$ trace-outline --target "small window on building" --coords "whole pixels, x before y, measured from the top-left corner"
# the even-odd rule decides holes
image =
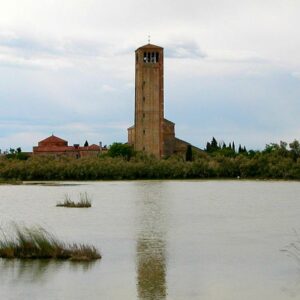
[[[143,151],[145,151],[145,147],[143,147]]]
[[[143,96],[143,100],[145,103],[145,96]]]
[[[156,62],[159,62],[159,54],[160,53],[156,52]]]
[[[147,60],[147,53],[145,51],[144,54],[143,60],[146,64]]]
[[[149,51],[147,54],[147,62],[149,63],[151,59],[151,53]]]
[[[143,134],[145,135],[145,130],[143,130]]]
[[[138,53],[136,53],[136,63],[138,63]]]
[[[143,113],[143,118],[145,118],[145,113]]]

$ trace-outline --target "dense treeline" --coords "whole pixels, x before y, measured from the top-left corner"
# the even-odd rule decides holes
[[[125,153],[119,143],[115,150],[119,150],[104,156],[78,159],[65,157],[56,158],[52,157],[32,157],[26,160],[8,157],[2,157],[0,160],[0,178],[3,180],[98,180],[103,179],[107,180],[132,179],[174,179],[197,178],[255,178],[278,179],[300,179],[300,145],[297,140],[289,144],[282,142],[279,144],[268,144],[263,151],[248,151],[241,147],[242,151],[233,151],[231,145],[231,150],[226,147],[220,147],[213,150],[205,151],[191,154],[189,149],[188,155],[184,157],[176,156],[161,160],[138,153],[134,153],[127,147]]]

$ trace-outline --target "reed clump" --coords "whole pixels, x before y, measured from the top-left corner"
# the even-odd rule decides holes
[[[65,196],[63,202],[59,202],[55,205],[58,207],[62,207],[77,208],[87,208],[91,207],[91,203],[92,201],[90,196],[85,192],[86,193],[80,193],[79,201],[78,202],[74,202],[67,193]]]
[[[52,234],[40,227],[35,227],[31,228],[27,227],[21,227],[17,225],[14,225],[15,232],[14,236],[9,238],[3,233],[3,237],[0,241],[0,257],[12,259],[12,258],[27,259],[60,259],[76,261],[90,261],[102,258],[97,249],[93,246],[73,243],[71,244],[65,243],[59,240]]]

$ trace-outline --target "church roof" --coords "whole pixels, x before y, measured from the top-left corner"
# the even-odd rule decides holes
[[[67,143],[67,141],[60,138],[56,136],[52,135],[50,136],[49,137],[45,139],[40,141],[40,143],[49,143],[62,142]]]
[[[152,44],[149,43],[145,45],[138,48],[136,51],[142,49],[163,49],[162,47]]]
[[[164,122],[166,122],[170,124],[175,125],[175,123],[169,120],[164,118]]]

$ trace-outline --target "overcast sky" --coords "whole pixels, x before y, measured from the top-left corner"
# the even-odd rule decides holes
[[[134,50],[147,42],[147,35],[151,34],[151,43],[161,46],[165,49],[165,117],[176,123],[176,136],[202,148],[213,136],[228,143],[233,140],[249,148],[262,149],[267,143],[300,139],[300,0],[292,0],[131,0],[0,0],[0,150],[21,146],[25,150],[30,151],[37,142],[53,133],[67,140],[71,144],[88,142],[110,144],[116,141],[127,142],[127,128],[133,124],[134,114]]]

